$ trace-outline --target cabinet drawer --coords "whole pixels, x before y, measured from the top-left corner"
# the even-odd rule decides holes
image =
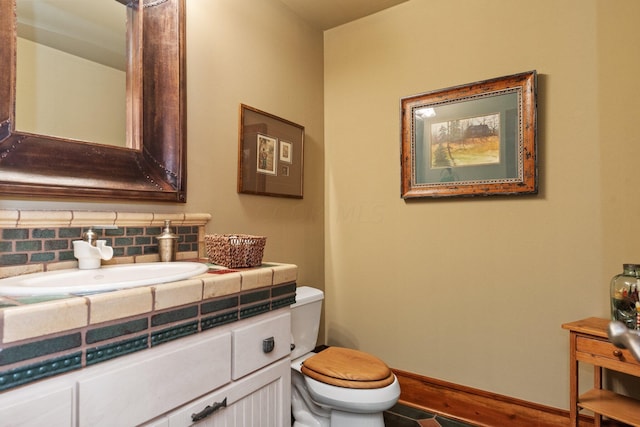
[[[618,348],[606,340],[597,338],[578,335],[576,338],[576,357],[580,360],[586,361],[601,366],[626,372],[631,374],[640,375],[640,364],[631,354],[628,350]]]
[[[93,375],[88,375],[78,381],[79,399],[79,427],[94,427],[133,426],[154,418],[161,414],[223,385],[230,381],[231,349],[231,338],[229,332],[217,333],[202,334],[165,344],[149,350],[129,356],[122,361],[114,360],[92,368]]]
[[[247,325],[234,329],[232,333],[233,356],[232,371],[232,379],[236,380],[277,360],[290,354],[291,337],[290,330],[290,314],[288,310],[281,313],[277,312],[270,312],[263,320],[254,321]],[[273,343],[272,348],[269,343]]]

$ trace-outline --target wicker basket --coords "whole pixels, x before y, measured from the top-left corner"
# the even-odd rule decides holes
[[[266,237],[240,234],[224,234],[222,235],[214,234],[212,235],[205,235],[205,241],[207,254],[210,262],[215,264],[224,266],[228,268],[242,268],[259,266],[262,262],[263,253],[266,242]]]

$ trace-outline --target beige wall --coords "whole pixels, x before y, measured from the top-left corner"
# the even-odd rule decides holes
[[[268,236],[264,259],[300,265],[298,282],[322,287],[323,281],[323,126],[323,33],[303,23],[278,0],[187,0],[186,4],[187,40],[187,76],[188,200],[187,204],[114,202],[108,203],[64,200],[46,201],[26,197],[0,200],[0,208],[38,209],[115,210],[130,212],[204,212],[213,215],[206,231],[221,233],[250,233]],[[236,194],[239,106],[241,102],[305,126],[305,169],[304,196],[303,200]]]
[[[301,23],[280,1],[229,0],[207,1],[187,1],[188,106],[189,174],[188,209],[193,212],[209,212],[214,216],[208,231],[223,233],[253,233],[268,236],[265,259],[294,263],[300,266],[299,281],[306,284],[322,286],[323,280],[323,117],[323,95],[322,34]],[[304,196],[303,200],[237,194],[238,117],[240,102],[305,126],[304,168]]]
[[[637,143],[638,91],[635,76],[640,64],[637,52],[640,36],[632,20],[640,14],[637,0],[541,0],[534,4],[520,0],[416,0],[324,33],[324,77],[323,72],[323,36],[299,21],[277,0],[188,0],[187,5],[188,203],[183,205],[50,201],[19,198],[0,200],[0,208],[104,210],[212,213],[208,232],[243,232],[269,235],[265,258],[300,265],[299,283],[327,288],[326,323],[328,343],[348,345],[375,353],[396,368],[557,407],[568,407],[568,339],[560,324],[583,317],[608,315],[608,281],[624,262],[640,262],[636,247],[638,202]],[[533,69],[539,71],[539,160],[541,192],[536,197],[403,201],[400,197],[399,133],[399,99],[403,96]],[[236,194],[238,106],[242,102],[306,126],[304,200],[286,199]]]
[[[608,316],[608,282],[624,262],[638,262],[638,133],[634,129],[639,117],[637,73],[640,36],[634,21],[640,14],[639,1],[569,0],[524,1],[412,0],[394,8],[325,32],[326,331],[329,343],[348,345],[375,353],[396,368],[556,407],[568,408],[568,336],[560,324],[589,316]],[[535,197],[403,201],[400,197],[399,99],[404,96],[534,69],[538,70],[538,127],[540,194]]]

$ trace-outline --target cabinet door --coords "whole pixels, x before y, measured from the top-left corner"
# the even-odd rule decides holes
[[[230,355],[231,351],[230,334],[226,332],[207,336],[203,333],[171,343],[163,344],[155,348],[128,357],[123,361],[114,360],[92,368],[92,375],[84,377],[78,381],[79,405],[79,427],[95,427],[134,426],[155,418],[230,381]]]
[[[226,400],[226,406],[219,409],[197,423],[197,427],[246,427],[250,426],[271,427],[281,427],[290,424],[290,362],[288,358],[271,365],[206,396],[167,415],[169,422],[169,427],[184,427],[194,425],[193,415],[201,413],[209,406],[213,406]]]
[[[52,383],[41,383],[20,388],[0,395],[0,427],[40,427],[44,426],[57,427],[70,427],[74,425],[74,394],[74,382],[57,379]]]

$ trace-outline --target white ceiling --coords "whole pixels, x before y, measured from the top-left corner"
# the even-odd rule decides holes
[[[313,26],[321,30],[326,30],[346,23],[375,13],[406,1],[408,0],[280,0],[299,16],[308,22]]]

